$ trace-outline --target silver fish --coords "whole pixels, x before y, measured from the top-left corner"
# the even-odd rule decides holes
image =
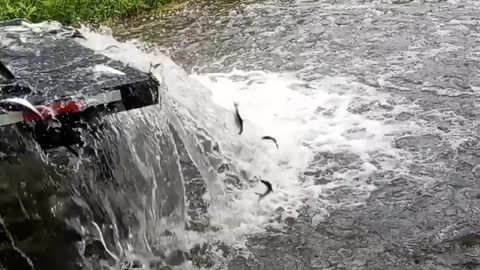
[[[259,201],[265,197],[267,195],[272,192],[273,192],[272,184],[269,182],[265,180],[260,179],[260,183],[261,181],[267,188],[267,189],[263,194],[259,193],[255,193],[259,196]]]
[[[239,129],[239,135],[242,134],[243,130],[243,120],[240,115],[239,113],[238,106],[239,104],[236,102],[234,102],[235,110],[235,122],[236,124]]]
[[[32,112],[38,116],[43,120],[44,118],[42,114],[31,104],[28,100],[20,98],[9,98],[1,100],[0,99],[0,103],[15,104],[19,105],[23,107]]]
[[[103,50],[108,50],[114,48],[119,49],[119,47],[115,45],[110,45],[106,46]]]
[[[13,80],[15,77],[4,65],[0,64],[0,76],[1,76],[8,80]]]
[[[274,142],[276,146],[277,150],[279,147],[277,141],[274,137],[268,136],[264,136],[263,135],[262,140],[270,140]]]

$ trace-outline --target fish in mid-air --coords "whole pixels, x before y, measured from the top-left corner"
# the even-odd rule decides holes
[[[267,195],[272,192],[273,192],[272,184],[269,182],[265,180],[260,179],[260,183],[261,181],[267,188],[267,190],[263,193],[256,193],[259,197],[259,201],[265,197]]]
[[[159,63],[154,64],[150,63],[150,71],[152,69],[156,69],[158,67],[162,65],[163,64]]]
[[[10,70],[4,66],[5,65],[0,64],[0,76],[1,76],[8,80],[12,80],[16,77],[10,72]]]
[[[14,104],[19,105],[24,108],[38,116],[39,118],[43,120],[45,118],[44,117],[28,100],[20,98],[5,98],[7,99],[0,100],[0,104]]]
[[[85,36],[79,31],[76,29],[72,32],[71,37],[74,38],[78,38],[86,40]]]
[[[114,48],[118,49],[120,48],[116,45],[110,45],[106,46],[103,50],[108,50]]]
[[[236,124],[239,129],[239,135],[242,134],[243,130],[243,120],[240,115],[239,113],[238,106],[239,104],[236,102],[234,102],[235,110],[235,122]]]
[[[277,141],[274,137],[270,136],[264,136],[263,135],[262,140],[270,140],[274,142],[276,146],[277,150],[279,147]]]

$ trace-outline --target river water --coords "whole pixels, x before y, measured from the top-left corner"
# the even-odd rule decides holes
[[[137,68],[151,72],[161,81],[163,97],[160,106],[110,117],[123,146],[112,148],[130,158],[120,158],[116,179],[127,186],[94,194],[107,209],[130,209],[137,223],[119,225],[121,218],[107,211],[115,236],[110,240],[113,257],[150,258],[155,247],[184,251],[186,255],[177,264],[172,256],[165,260],[179,269],[316,269],[480,269],[480,203],[480,152],[478,113],[480,57],[480,3],[473,1],[298,1],[237,2],[218,6],[188,7],[169,16],[142,19],[115,26],[112,31],[121,42],[113,39],[110,28],[98,33],[82,28],[87,39],[82,44]],[[239,110],[245,121],[245,131],[240,136],[234,124],[234,102],[239,102]],[[274,192],[259,202],[256,193],[266,189],[255,177],[271,181]],[[125,227],[133,236],[122,242],[116,226]],[[260,138],[266,135],[276,137],[279,147]],[[125,168],[135,168],[139,175],[132,175]],[[170,269],[157,266],[150,264],[151,269]],[[157,198],[168,198],[168,204]],[[86,190],[95,190],[95,183]]]
[[[480,269],[479,253],[479,183],[480,169],[478,107],[479,102],[480,4],[474,1],[258,1],[228,4],[224,7],[186,9],[162,20],[129,22],[115,29],[121,38],[140,38],[154,44],[190,73],[190,77],[211,91],[211,103],[232,111],[232,100],[239,100],[241,112],[247,120],[245,137],[254,129],[277,138],[280,146],[278,151],[267,143],[268,155],[279,167],[265,169],[264,161],[248,164],[249,170],[261,170],[262,176],[273,182],[275,193],[264,204],[271,204],[271,208],[295,209],[294,219],[282,218],[287,227],[247,236],[250,256],[233,256],[228,269]]]

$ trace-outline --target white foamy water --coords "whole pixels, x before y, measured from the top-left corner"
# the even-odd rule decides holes
[[[185,134],[197,132],[198,127],[206,129],[220,145],[224,155],[231,160],[237,172],[245,172],[244,186],[227,192],[224,188],[223,176],[208,168],[200,168],[203,177],[207,179],[209,195],[212,205],[210,211],[213,225],[221,230],[202,234],[186,232],[187,246],[206,241],[222,241],[232,245],[242,246],[248,234],[263,232],[267,225],[271,226],[289,217],[296,218],[303,206],[309,206],[316,222],[322,220],[331,208],[362,204],[375,187],[376,183],[389,180],[375,177],[378,172],[402,173],[405,167],[403,155],[392,144],[394,137],[417,129],[414,124],[395,120],[395,116],[403,112],[413,110],[401,98],[378,92],[374,88],[361,84],[352,77],[326,77],[308,82],[298,79],[294,73],[279,74],[262,71],[243,71],[235,70],[229,73],[189,75],[169,58],[158,51],[146,52],[139,41],[117,42],[108,32],[94,33],[83,27],[82,32],[88,40],[77,41],[85,46],[146,72],[151,71],[163,85],[161,94],[168,110],[177,115],[171,122],[184,126]],[[252,180],[255,176],[270,181],[275,191],[259,202],[256,193],[265,191],[265,185]],[[240,136],[234,122],[234,102],[238,102],[240,113],[244,119],[244,133]],[[261,137],[266,135],[273,136],[278,140],[279,149],[270,141],[262,141]],[[217,165],[213,159],[207,160],[201,157],[191,157],[204,164]],[[335,190],[348,190],[349,197],[337,197]],[[151,70],[151,65],[161,64],[158,68]],[[189,136],[193,148],[195,140]],[[153,118],[152,123],[162,120]]]
[[[404,168],[402,154],[392,147],[393,136],[414,130],[416,126],[412,123],[395,121],[394,116],[402,112],[412,110],[401,99],[379,92],[348,77],[325,77],[321,80],[306,82],[297,78],[294,73],[278,74],[261,71],[246,72],[237,70],[222,74],[189,75],[166,56],[157,51],[145,52],[140,41],[119,42],[113,39],[109,33],[95,33],[82,29],[88,40],[82,44],[108,56],[148,72],[152,64],[162,64],[152,72],[166,87],[167,91],[163,93],[176,107],[177,112],[191,114],[198,125],[207,129],[219,142],[224,153],[231,158],[238,171],[245,171],[249,180],[255,176],[272,182],[274,192],[259,202],[256,193],[265,191],[265,186],[259,182],[251,181],[242,188],[225,194],[221,182],[223,177],[217,176],[219,187],[209,190],[219,194],[208,194],[222,203],[212,215],[213,224],[222,229],[218,232],[191,236],[193,243],[200,239],[212,238],[234,244],[240,244],[246,234],[262,232],[274,217],[296,217],[303,206],[308,205],[322,215],[316,215],[317,220],[328,214],[327,207],[338,207],[344,205],[356,205],[362,202],[375,187],[372,177],[378,171],[402,172]],[[322,165],[315,164],[315,156],[322,153],[352,155],[356,158],[339,167],[334,159]],[[328,183],[318,184],[318,177],[304,177],[304,171],[323,171],[337,168],[329,176]],[[328,197],[338,188],[347,188],[354,195],[345,200],[330,201]],[[240,113],[244,119],[244,133],[240,136],[234,122],[234,102],[238,102]],[[271,141],[260,140],[265,135],[274,136],[280,145],[278,150]],[[103,49],[112,45],[119,47],[111,50]]]
[[[354,78],[338,77],[326,77],[320,80],[308,82],[297,79],[294,73],[280,74],[257,71],[246,72],[235,70],[227,74],[208,74],[191,76],[212,91],[212,101],[217,105],[233,111],[232,101],[238,102],[241,115],[246,121],[244,134],[246,143],[254,143],[255,151],[253,156],[237,155],[241,168],[272,182],[275,192],[258,206],[247,204],[250,211],[261,206],[263,214],[270,213],[279,208],[285,209],[284,217],[295,216],[300,208],[306,204],[326,214],[322,209],[327,206],[332,206],[332,202],[324,199],[329,190],[345,187],[358,195],[355,201],[343,201],[340,205],[336,199],[336,206],[361,203],[375,187],[371,176],[380,171],[400,172],[404,170],[402,154],[392,147],[394,136],[404,132],[410,132],[416,129],[415,124],[395,121],[393,117],[405,110],[411,110],[389,95],[377,92],[372,88],[356,82]],[[333,159],[322,165],[315,162],[318,154],[325,154],[353,156],[354,160],[343,163],[344,167],[338,167],[337,161]],[[327,177],[302,177],[305,171],[322,172],[330,168],[337,169]],[[261,141],[260,137],[267,135],[275,137],[280,145],[278,151],[271,141]],[[243,203],[249,202],[253,197],[251,190],[242,190]],[[318,184],[320,178],[328,178],[328,183]]]

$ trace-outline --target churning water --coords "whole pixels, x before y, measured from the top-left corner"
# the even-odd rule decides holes
[[[175,161],[169,166],[161,162],[169,153],[163,144],[153,138],[160,136],[171,137],[167,124],[173,125],[185,144],[187,151],[206,183],[207,191],[201,199],[208,201],[207,215],[213,231],[201,233],[195,231],[181,230],[174,233],[182,235],[184,248],[204,242],[214,245],[220,242],[238,248],[245,248],[244,243],[249,235],[264,232],[267,228],[280,227],[297,218],[299,211],[307,207],[312,209],[314,223],[322,222],[333,208],[361,205],[375,187],[376,181],[389,181],[389,177],[406,172],[405,154],[391,146],[394,136],[413,132],[416,126],[394,118],[411,108],[401,98],[380,92],[349,77],[337,76],[305,81],[291,73],[274,73],[263,71],[234,71],[227,73],[188,74],[167,57],[158,51],[146,52],[138,42],[120,43],[107,34],[94,33],[84,29],[87,40],[82,43],[98,52],[155,75],[163,85],[162,100],[160,107],[130,112],[121,116],[131,120],[119,120],[118,133],[128,137],[139,137],[141,148],[128,141],[123,148],[131,153],[145,179],[159,183],[159,175],[151,172],[157,166],[161,170],[174,171],[173,186],[151,185],[140,182],[135,183],[164,191],[161,197],[140,193],[134,196],[147,196],[153,205],[139,207],[138,212],[149,208],[155,216],[155,201],[177,194],[183,194],[182,177]],[[165,228],[171,229],[168,221],[159,219],[136,231],[157,231],[158,235]],[[245,132],[240,136],[234,122],[234,102],[238,102],[240,112],[245,121]],[[255,177],[271,181],[274,192],[259,202],[257,194],[266,188]],[[211,144],[219,143],[219,155],[213,156],[211,149],[204,149],[199,134]],[[265,134],[275,137],[279,144],[279,150],[269,141],[260,140]],[[141,162],[137,156],[150,155],[157,153],[157,157]],[[230,173],[219,173],[219,166],[228,164]],[[185,209],[180,199],[176,204],[179,209]],[[135,127],[138,120],[142,123],[142,128]],[[375,178],[379,174],[386,175],[380,180]],[[162,64],[152,71],[151,65]],[[335,195],[340,190],[345,196]],[[139,190],[151,190],[140,186]],[[232,174],[236,181],[231,182]]]

